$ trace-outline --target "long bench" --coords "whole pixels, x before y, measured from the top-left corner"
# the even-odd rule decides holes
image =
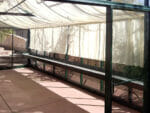
[[[70,64],[60,61],[52,59],[45,58],[33,55],[26,53],[22,53],[23,56],[27,58],[36,60],[46,63],[60,67],[65,68],[63,69],[68,69],[74,71],[85,74],[88,76],[97,78],[103,80],[105,80],[105,74],[106,73],[95,70],[79,66],[71,64]],[[115,81],[119,81],[120,82],[124,85],[128,86],[128,87],[137,89],[142,90],[143,90],[143,86],[144,86],[143,82],[130,79],[123,77],[121,77],[117,75],[112,75],[112,79]]]

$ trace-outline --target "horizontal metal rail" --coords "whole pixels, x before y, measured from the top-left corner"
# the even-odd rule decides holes
[[[150,12],[150,7],[145,6],[143,5],[144,6],[140,5],[136,5],[124,3],[120,3],[111,1],[99,0],[42,0],[45,1],[49,1],[60,2],[64,3],[62,2],[77,4],[81,4],[94,5],[103,6],[108,7],[106,6],[111,6],[111,8],[116,9],[124,10],[137,11],[146,12]]]
[[[33,55],[27,54],[28,53],[23,53],[22,55],[30,59],[38,60],[39,61],[50,64],[60,67],[65,68],[63,69],[68,69],[74,71],[85,74],[88,76],[98,78],[98,79],[105,80],[105,74],[106,73],[95,70],[79,66],[78,66],[71,64],[66,63],[52,59],[45,58]],[[131,79],[126,78],[115,75],[114,76],[113,74],[112,79],[118,81],[123,81],[127,83],[122,84],[128,86],[129,86],[136,89],[143,90],[143,83],[139,81],[134,81]]]
[[[33,14],[29,13],[20,13],[8,12],[0,12],[0,15],[5,15],[18,16],[35,16]]]

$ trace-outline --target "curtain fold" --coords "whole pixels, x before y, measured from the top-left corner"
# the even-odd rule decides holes
[[[105,61],[106,35],[106,24],[104,23],[98,23],[96,24],[91,24],[71,26],[52,28],[35,29],[31,29],[31,41],[30,48],[32,49],[36,49],[41,51],[45,51],[63,54],[67,54],[67,46],[69,46],[68,49],[68,55],[98,60]],[[120,21],[114,21],[113,24],[113,50],[112,48],[113,56],[113,63],[116,63],[130,65],[139,66],[143,67],[144,49],[144,21],[143,17],[138,19],[132,19]],[[68,37],[68,42],[67,40]]]

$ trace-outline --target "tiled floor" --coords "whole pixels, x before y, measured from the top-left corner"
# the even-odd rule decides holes
[[[104,113],[104,99],[101,97],[94,96],[84,91],[79,90],[79,89],[65,83],[51,76],[48,77],[47,75],[42,73],[38,71],[27,68],[17,68],[19,69],[10,70],[6,70],[0,71],[0,113]],[[138,113],[138,112],[128,108],[115,103],[113,103],[113,113]]]

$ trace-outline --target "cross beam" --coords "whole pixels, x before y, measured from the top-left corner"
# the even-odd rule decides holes
[[[150,12],[150,7],[148,6],[136,5],[124,3],[120,3],[111,1],[99,0],[42,0],[45,1],[49,1],[60,2],[77,4],[81,4],[94,5],[103,6],[108,7],[108,6],[114,9],[126,10],[133,11],[148,12]]]
[[[0,15],[6,15],[19,16],[35,16],[33,14],[29,13],[19,13],[7,12],[0,12]]]

